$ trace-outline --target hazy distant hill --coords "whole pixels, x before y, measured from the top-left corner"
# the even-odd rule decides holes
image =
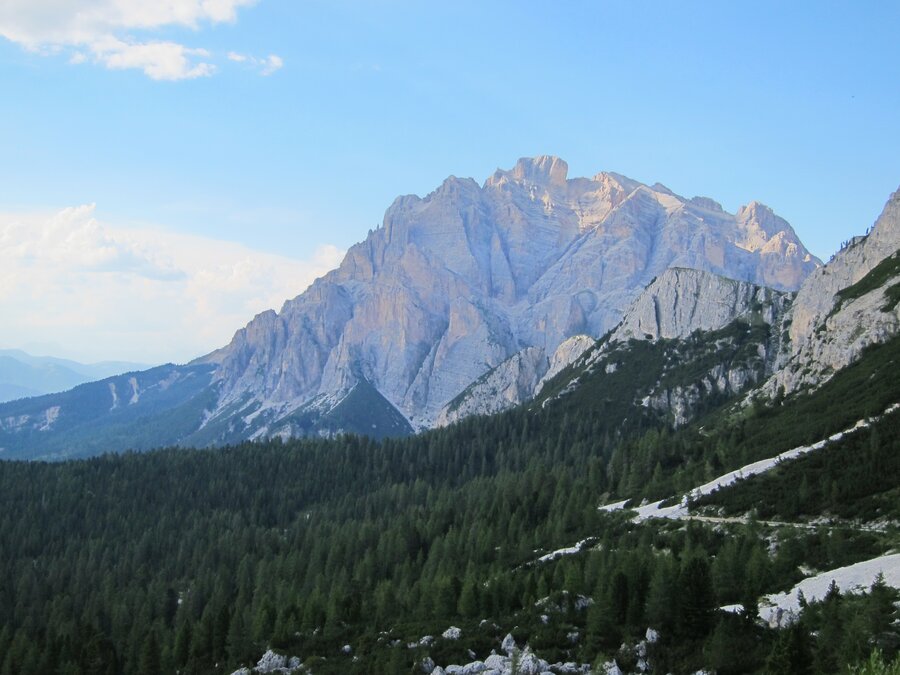
[[[35,356],[20,350],[10,349],[0,349],[0,402],[64,391],[83,383],[130,371],[147,369],[147,364],[111,361],[89,364],[85,364],[70,360],[46,356]]]

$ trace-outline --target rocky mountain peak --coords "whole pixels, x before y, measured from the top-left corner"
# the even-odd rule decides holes
[[[889,198],[881,214],[877,220],[869,236],[874,241],[882,245],[888,250],[892,247],[896,248],[900,243],[900,187],[889,197]]]
[[[498,169],[487,181],[485,186],[498,186],[508,182],[512,182],[543,187],[551,187],[558,188],[565,187],[568,173],[568,164],[560,158],[548,155],[542,155],[532,158],[520,158],[513,169],[506,171]]]
[[[757,201],[752,201],[745,206],[740,207],[736,215],[736,224],[742,236],[737,244],[751,251],[764,250],[770,243],[773,238],[780,237],[774,245],[780,247],[799,241],[793,229],[784,219],[777,216],[771,208]]]
[[[720,203],[710,198],[702,196],[696,196],[690,199],[691,204],[703,209],[718,213],[722,213],[724,211]]]
[[[623,312],[648,283],[671,267],[694,268],[758,284],[793,290],[816,266],[785,222],[760,205],[748,207],[743,220],[719,209],[685,200],[660,184],[650,187],[618,174],[600,172],[592,178],[568,178],[568,164],[555,156],[520,159],[512,169],[496,171],[481,188],[473,179],[450,177],[426,197],[408,196],[397,199],[386,212],[383,226],[349,251],[339,269],[322,278],[275,316],[264,314],[238,333],[232,343],[206,360],[217,364],[222,396],[214,414],[234,414],[226,405],[242,405],[241,418],[255,420],[251,434],[281,433],[279,418],[338,404],[362,381],[418,429],[435,425],[446,406],[483,375],[507,362],[481,389],[504,392],[511,401],[549,367],[559,346],[573,336],[600,337],[622,320]],[[792,255],[787,245],[764,250],[744,244],[750,224],[772,241],[780,231],[807,257]]]

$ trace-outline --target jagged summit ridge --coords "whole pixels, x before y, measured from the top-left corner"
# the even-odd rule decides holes
[[[651,187],[614,173],[601,172],[590,178],[569,178],[566,162],[553,156],[520,159],[512,170],[494,172],[483,184],[451,176],[425,198],[412,195],[398,198],[386,212],[383,225],[350,249],[340,267],[314,283],[305,293],[286,303],[279,314],[262,314],[236,334],[231,344],[202,360],[216,365],[221,398],[214,416],[239,404],[245,418],[254,407],[273,411],[257,418],[269,434],[279,429],[278,418],[307,405],[328,405],[343,398],[361,378],[370,383],[417,428],[432,426],[446,405],[482,375],[528,347],[538,348],[548,358],[564,340],[578,334],[598,338],[618,323],[629,304],[651,280],[673,266],[693,268],[778,289],[794,290],[819,263],[803,246],[787,223],[755,202],[733,216],[707,198],[684,199],[659,184]]]

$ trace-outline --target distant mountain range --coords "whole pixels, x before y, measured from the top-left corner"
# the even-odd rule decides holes
[[[6,457],[60,458],[128,448],[144,449],[164,445],[215,445],[251,438],[362,433],[377,437],[402,435],[476,414],[493,413],[556,389],[547,387],[605,336],[605,340],[684,339],[696,330],[717,330],[739,317],[770,326],[774,337],[757,346],[759,363],[730,374],[719,368],[712,380],[724,396],[763,384],[770,396],[816,385],[855,359],[866,345],[885,341],[897,333],[897,306],[883,300],[896,290],[892,255],[900,245],[899,197],[894,194],[871,234],[855,239],[826,266],[807,252],[788,223],[757,202],[729,214],[709,198],[683,199],[659,184],[650,187],[613,173],[568,180],[565,162],[554,157],[521,160],[512,171],[498,171],[483,184],[451,177],[426,198],[401,197],[387,210],[384,225],[350,250],[341,265],[283,307],[257,316],[225,347],[186,366],[167,366],[80,386],[71,392],[0,406],[0,447]],[[689,417],[691,392],[648,392],[648,405],[682,406]]]
[[[9,349],[1,349],[0,354],[0,402],[64,391],[83,383],[101,379],[124,372],[147,369],[147,364],[110,361],[91,364],[85,364],[66,359],[44,356],[34,356],[21,350]]]

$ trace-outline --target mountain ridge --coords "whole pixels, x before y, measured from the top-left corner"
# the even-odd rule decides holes
[[[19,349],[0,349],[0,402],[64,391],[80,384],[131,371],[143,370],[149,367],[145,364],[116,361],[107,361],[87,364],[67,359],[48,356],[36,356]]]
[[[564,369],[591,344],[621,322],[629,306],[654,280],[670,278],[672,268],[693,269],[746,284],[793,290],[820,264],[803,246],[789,224],[755,201],[731,215],[708,197],[682,198],[658,183],[651,187],[617,174],[600,172],[592,178],[569,178],[564,160],[546,156],[519,160],[511,170],[498,170],[481,185],[473,180],[450,177],[424,198],[413,195],[398,197],[386,212],[383,225],[349,250],[342,263],[280,309],[259,313],[225,346],[192,362],[187,368],[202,367],[202,387],[185,386],[164,397],[147,414],[154,420],[166,410],[195,416],[193,429],[165,443],[216,445],[268,437],[335,435],[341,433],[403,434],[449,423],[464,415],[496,412],[533,396],[543,379]],[[95,403],[113,410],[117,399],[102,387],[83,391],[108,400]],[[492,393],[470,404],[459,398],[486,383]],[[16,415],[44,419],[47,409],[16,407]],[[733,297],[717,315],[716,326],[738,309]],[[22,453],[21,439],[0,437],[0,446]],[[354,391],[372,406],[340,406]],[[142,400],[121,402],[139,415]],[[725,293],[735,282],[707,282]],[[71,424],[64,406],[55,425]],[[79,449],[54,446],[54,457]],[[11,434],[22,424],[9,422],[5,428]],[[154,445],[141,434],[140,449]],[[743,303],[758,290],[747,290]]]
[[[318,397],[350,391],[360,373],[417,428],[433,426],[448,403],[485,373],[529,346],[543,349],[548,358],[561,342],[579,333],[599,337],[618,322],[625,307],[655,275],[674,265],[698,268],[782,288],[794,288],[819,262],[804,249],[790,226],[756,201],[732,216],[707,197],[685,200],[662,186],[649,187],[613,172],[569,180],[567,164],[557,157],[522,158],[511,171],[498,170],[480,186],[474,180],[450,177],[424,198],[413,195],[398,197],[385,214],[384,225],[349,250],[340,267],[314,283],[307,292],[285,303],[280,313],[264,313],[236,333],[232,343],[197,361],[217,364],[225,405],[249,392],[254,404],[276,412]]]

